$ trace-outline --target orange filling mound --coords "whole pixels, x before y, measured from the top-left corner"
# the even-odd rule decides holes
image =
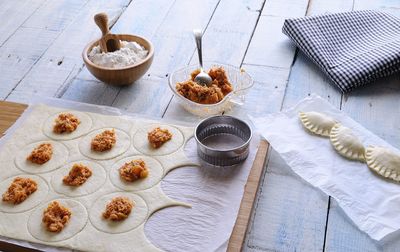
[[[71,211],[67,208],[61,205],[56,201],[52,201],[54,202],[51,202],[43,213],[43,216],[42,221],[46,227],[47,230],[51,232],[58,232],[62,231],[62,230],[68,222],[71,216]]]
[[[109,150],[116,144],[116,137],[115,130],[113,129],[111,130],[106,130],[101,133],[96,135],[92,141],[91,144],[91,149],[95,151],[102,152]]]
[[[86,166],[85,166],[82,164],[74,164],[70,171],[69,170],[69,174],[63,178],[63,183],[70,186],[79,186],[86,182],[88,178],[92,175],[92,171]]]
[[[156,128],[152,130],[153,131],[148,132],[148,138],[150,145],[154,148],[158,148],[162,146],[163,144],[171,139],[172,139],[172,134],[166,129],[162,129],[159,127]]]
[[[120,177],[124,180],[128,182],[132,182],[137,180],[146,178],[148,176],[149,172],[144,161],[140,159],[136,159],[138,160],[133,160],[124,164],[119,170]]]
[[[27,158],[27,160],[31,161],[32,163],[39,164],[43,164],[50,160],[52,156],[53,152],[53,148],[51,144],[49,143],[43,143],[36,147]]]
[[[23,202],[25,200],[33,193],[37,190],[37,183],[33,180],[29,178],[24,178],[18,177],[13,180],[13,181],[7,190],[2,196],[2,200],[6,202],[9,202],[15,204],[19,204]]]
[[[58,115],[58,116],[55,120],[55,124],[53,128],[53,132],[59,134],[61,134],[65,132],[70,133],[76,130],[79,124],[80,124],[80,120],[77,117],[70,113],[62,113]]]
[[[176,85],[177,92],[186,98],[194,102],[202,104],[214,104],[219,102],[229,93],[233,90],[232,86],[227,77],[225,70],[221,67],[215,67],[210,69],[208,73],[212,80],[212,83],[207,86],[200,85],[194,81],[195,77],[199,74],[200,70],[196,70],[191,73],[191,77],[189,80],[182,82],[178,82]]]
[[[111,202],[106,205],[106,209],[103,213],[103,217],[112,221],[121,221],[127,218],[131,212],[131,211],[134,206],[133,202],[128,198],[124,197],[115,197],[117,198],[113,198]]]

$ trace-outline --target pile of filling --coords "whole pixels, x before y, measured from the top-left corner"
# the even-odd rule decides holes
[[[132,201],[128,198],[124,197],[115,197],[117,198],[113,198],[111,202],[106,205],[106,209],[103,213],[103,217],[112,221],[121,221],[127,218],[131,212],[134,205]]]
[[[96,135],[94,139],[92,140],[91,145],[91,149],[95,151],[102,152],[110,150],[116,143],[116,137],[115,130],[113,129],[111,130],[106,130],[101,133]]]
[[[48,206],[43,213],[43,216],[42,221],[48,231],[53,232],[61,232],[64,227],[65,227],[72,215],[71,211],[67,208],[63,206],[57,201],[52,201]]]
[[[38,146],[39,147],[34,148],[34,149],[31,153],[27,158],[27,160],[31,161],[32,163],[39,164],[43,164],[50,160],[52,156],[53,152],[53,148],[51,144],[49,143],[43,143]]]
[[[227,77],[225,70],[221,67],[215,67],[210,69],[208,73],[212,80],[212,83],[207,86],[200,85],[194,81],[196,76],[200,73],[200,70],[196,70],[191,73],[191,77],[189,80],[182,82],[178,82],[176,85],[177,92],[186,98],[194,102],[202,104],[214,104],[219,102],[229,93],[233,90],[232,86]]]
[[[79,124],[80,124],[80,120],[77,117],[70,113],[62,113],[58,115],[59,116],[55,119],[55,123],[53,128],[53,132],[59,134],[66,133],[64,132],[70,133],[76,130]]]
[[[166,129],[162,129],[159,127],[156,128],[152,130],[153,131],[148,132],[148,140],[150,144],[153,148],[158,148],[162,146],[163,144],[171,139],[172,139],[172,134]]]
[[[70,186],[79,186],[86,182],[88,178],[92,175],[92,171],[86,166],[85,166],[82,164],[74,164],[70,171],[69,170],[69,174],[63,178],[63,183]]]
[[[26,200],[29,196],[37,190],[37,183],[33,180],[29,178],[24,178],[18,177],[13,180],[13,181],[7,190],[2,196],[3,201],[15,204],[19,204]]]
[[[144,161],[140,159],[136,159],[138,160],[133,160],[124,164],[119,170],[120,177],[124,180],[128,182],[132,182],[137,180],[146,178],[148,176],[149,172]]]

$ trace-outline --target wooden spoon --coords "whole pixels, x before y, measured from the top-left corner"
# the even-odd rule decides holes
[[[108,17],[106,13],[99,13],[94,16],[94,20],[102,32],[102,36],[99,41],[100,49],[101,47],[102,52],[106,53],[109,52],[113,52],[120,49],[121,45],[120,44],[120,40],[118,36],[118,35],[110,33],[108,25]]]

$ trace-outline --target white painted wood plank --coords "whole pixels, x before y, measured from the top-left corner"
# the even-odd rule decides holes
[[[18,85],[7,98],[9,100],[24,102],[29,101],[30,97],[32,93],[45,96],[56,96],[58,92],[63,92],[63,87],[67,84],[68,80],[74,77],[80,70],[83,66],[81,55],[84,46],[90,41],[100,37],[100,31],[94,23],[93,16],[96,13],[107,9],[111,21],[119,16],[125,7],[129,2],[129,0],[108,1],[104,0],[91,0],[88,4],[84,5],[73,21],[61,33],[51,30],[35,28],[28,28],[39,31],[51,31],[58,36],[54,41],[48,40],[52,44],[45,47],[38,47],[41,51],[46,50],[40,57],[35,65],[27,69],[29,71],[23,79],[19,80]],[[9,83],[9,87],[17,83]],[[24,52],[24,56],[29,54],[29,52]],[[60,21],[56,21],[57,25],[60,25]],[[25,69],[23,65],[21,68]]]
[[[27,19],[22,26],[25,27],[50,30],[59,31],[64,30],[66,26],[70,24],[71,22],[85,5],[87,4],[88,0],[70,0],[68,1],[48,1],[44,4]]]
[[[329,197],[318,190],[305,183],[302,179],[297,177],[275,152],[272,152],[269,162],[265,183],[261,191],[257,208],[253,217],[253,224],[248,234],[246,251],[321,251],[323,248]],[[291,70],[282,107],[284,109],[292,106],[309,94],[316,93],[327,99],[336,107],[340,107],[341,95],[336,89],[332,87],[324,75],[303,55],[299,52]],[[320,13],[341,8],[331,4],[325,7],[324,3],[318,6],[321,1],[310,1],[308,14]],[[260,56],[255,53],[247,55],[251,63],[265,64],[263,62],[270,62],[266,55]],[[295,198],[290,197],[291,203],[287,205],[287,195],[291,196],[298,193]],[[258,42],[257,48],[263,48],[267,44]],[[288,61],[280,66],[288,66]]]
[[[398,116],[400,112],[400,75],[396,74],[355,90],[350,93],[345,95],[342,104],[342,110],[365,127],[379,136],[394,146],[400,148],[399,139],[400,141],[400,121]],[[373,240],[366,234],[358,229],[356,225],[352,222],[340,208],[335,200],[331,199],[331,206],[329,214],[326,238],[326,251],[399,251],[400,246],[400,242],[397,238],[382,242],[377,242]],[[400,17],[400,2],[388,0],[370,1],[355,0],[354,7],[355,10],[364,9],[378,9],[390,12]]]
[[[266,3],[263,9],[262,14],[264,16],[269,16],[288,17],[286,18],[295,17],[299,17],[304,16],[304,10],[308,8],[307,7],[309,2],[308,0],[284,0],[286,1],[278,0],[268,0],[270,1],[266,1]]]
[[[249,46],[244,63],[249,64],[285,68],[289,68],[292,64],[295,47],[281,31],[285,19],[284,17],[268,16],[261,16],[254,35]],[[304,9],[302,13],[306,13]]]
[[[0,47],[27,19],[47,0],[16,0],[12,1],[2,1],[0,4],[0,20],[2,20],[2,23],[0,27]],[[10,18],[10,13],[12,13],[12,18]]]
[[[276,154],[272,154],[268,167],[267,173],[262,187],[259,193],[259,199],[256,206],[255,213],[252,224],[248,233],[244,251],[322,251],[325,227],[326,215],[321,214],[321,209],[326,209],[327,205],[327,197],[296,176],[286,164]]]
[[[367,10],[371,9],[383,11],[389,13],[398,17],[400,17],[400,4],[398,0],[380,0],[370,1],[354,0],[354,10]]]

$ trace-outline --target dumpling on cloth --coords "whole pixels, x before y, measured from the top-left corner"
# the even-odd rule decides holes
[[[366,148],[365,156],[368,167],[383,177],[391,179],[395,181],[400,182],[400,154],[386,148],[374,146],[370,146]]]
[[[332,118],[324,114],[318,112],[312,111],[310,112],[300,112],[299,115],[301,121],[306,129],[307,129],[311,132],[317,135],[328,137],[330,136],[331,128],[335,125],[336,121]]]
[[[330,140],[333,146],[338,153],[346,158],[363,162],[365,162],[365,156],[364,158],[365,149],[363,145],[359,139],[354,134],[351,129],[344,126],[339,123],[336,123],[331,130],[330,135]]]

